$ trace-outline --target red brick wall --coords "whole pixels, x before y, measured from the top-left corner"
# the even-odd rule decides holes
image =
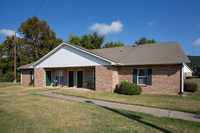
[[[151,66],[135,66],[119,67],[119,82],[126,80],[129,82],[133,83],[133,69],[146,68],[152,68],[152,85],[147,85],[141,86],[143,90],[143,93],[147,93],[162,94],[177,94],[180,92],[181,82],[181,65],[153,65]]]
[[[74,87],[76,87],[76,71],[78,70],[82,70],[83,72],[83,83],[84,85],[87,81],[87,70],[90,69],[95,69],[95,83],[96,91],[105,92],[113,92],[115,89],[117,84],[120,84],[121,81],[126,80],[129,82],[133,83],[133,69],[146,68],[152,68],[152,85],[147,85],[141,86],[143,89],[143,93],[147,93],[166,94],[177,94],[180,92],[181,82],[180,83],[181,77],[181,65],[154,65],[150,66],[99,66],[92,67],[78,68],[64,68],[52,69],[34,68],[34,85],[37,86],[46,86],[46,75],[45,71],[47,70],[51,70],[52,72],[52,83],[55,78],[55,71],[58,70],[64,70],[64,79],[66,80],[66,84],[65,84],[67,87],[68,70],[73,70],[74,72]],[[22,71],[22,84],[26,85],[30,84],[30,71],[26,70]]]
[[[34,81],[31,81],[30,78],[30,71],[33,71],[33,69],[31,70],[21,70],[22,74],[22,85],[33,85]]]
[[[118,76],[118,68],[113,66],[96,66],[95,69],[95,83],[96,91],[103,92],[114,92],[114,88],[115,89],[117,84],[118,84],[119,77]]]
[[[112,92],[114,92],[116,88],[116,85],[119,84],[119,76],[118,71],[119,71],[118,67],[114,67],[113,65],[112,70],[113,70],[112,77]]]
[[[40,87],[45,86],[46,86],[46,74],[44,69],[42,68],[34,68],[34,86],[42,86]]]
[[[146,68],[152,68],[152,85],[145,85],[141,86],[143,90],[143,93],[165,94],[177,94],[180,92],[181,82],[181,65],[153,65],[151,66],[117,66],[119,67],[113,66],[96,66],[95,69],[95,75],[96,79],[95,81],[96,87],[96,91],[105,92],[113,92],[116,87],[117,84],[120,84],[121,81],[126,80],[129,82],[133,83],[133,69]]]

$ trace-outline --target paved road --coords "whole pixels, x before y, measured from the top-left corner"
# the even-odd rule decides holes
[[[94,104],[100,106],[111,108],[120,109],[131,111],[140,112],[153,115],[155,116],[162,117],[175,118],[185,120],[200,122],[200,114],[185,113],[185,112],[174,111],[163,109],[154,108],[142,106],[132,105],[116,103],[103,101],[99,100],[95,100],[86,98],[82,98],[73,96],[69,96],[58,94],[53,93],[53,92],[60,91],[59,88],[58,90],[54,90],[42,92],[38,92],[37,94],[53,97],[63,99],[68,100],[85,103]]]

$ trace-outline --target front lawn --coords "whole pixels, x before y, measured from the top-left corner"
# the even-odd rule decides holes
[[[122,95],[114,93],[98,92],[87,90],[74,89],[70,90],[63,90],[55,93],[66,95],[68,95],[82,97],[88,98],[101,100],[113,102],[129,104],[146,106],[160,108],[172,110],[174,110],[186,112],[196,113],[200,114],[200,79],[190,79],[186,81],[195,82],[199,84],[198,88],[199,87],[197,92],[193,93],[185,93],[186,95],[185,97],[170,95],[147,94],[141,95],[132,95],[130,96],[126,95]]]
[[[0,88],[9,87],[7,86],[11,86],[20,85],[17,83],[5,82],[0,82]]]
[[[107,108],[86,103],[81,103],[65,100],[38,95],[34,94],[38,91],[44,91],[50,89],[44,88],[22,86],[12,86],[4,88],[0,88],[0,132],[4,133],[17,132],[15,133],[29,132],[33,133],[60,132],[122,132],[146,132],[150,133],[163,132],[194,132],[198,133],[200,129],[200,123],[188,121],[166,118],[161,117],[161,118],[146,114]]]

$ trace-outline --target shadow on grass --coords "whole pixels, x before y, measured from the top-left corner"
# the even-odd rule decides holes
[[[141,121],[142,117],[135,115],[127,113],[122,112],[114,109],[103,106],[101,106],[101,107],[111,111],[115,113],[119,114],[130,119],[141,123],[145,125],[153,128],[165,133],[172,133],[172,132],[160,127],[155,125],[148,122],[146,122],[142,120]],[[96,106],[96,104],[91,101],[85,101],[85,103],[95,104]]]

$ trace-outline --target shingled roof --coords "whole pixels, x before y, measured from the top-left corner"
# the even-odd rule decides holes
[[[177,41],[171,41],[173,42],[154,43],[150,44],[146,44],[135,46],[125,46],[121,47],[107,48],[91,50],[92,52],[96,54],[104,57],[113,61],[123,64],[137,65],[141,64],[152,64],[179,63],[189,63],[190,61],[182,49]]]
[[[158,43],[146,44],[135,46],[127,46],[110,48],[106,48],[91,50],[86,49],[75,45],[67,44],[68,45],[74,46],[82,50],[107,59],[111,61],[116,62],[117,65],[139,65],[168,64],[190,63],[190,61],[182,49],[177,41],[173,41],[171,42],[166,42]],[[24,66],[19,67],[18,69],[29,69],[34,68],[31,66],[35,63],[31,63]],[[64,45],[67,43],[63,43],[60,45]],[[50,52],[56,51],[56,49],[55,49]]]
[[[18,67],[17,69],[33,69],[32,65],[36,62],[31,62],[33,63],[30,63],[26,65]]]

